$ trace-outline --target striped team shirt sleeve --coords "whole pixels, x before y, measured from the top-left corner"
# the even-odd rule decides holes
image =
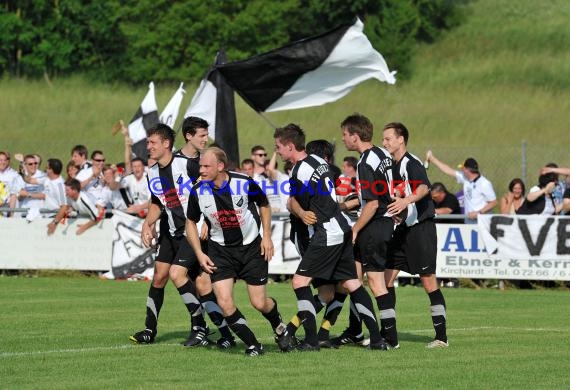
[[[258,183],[253,180],[248,180],[248,197],[251,201],[255,202],[258,207],[264,207],[270,205],[267,197],[258,184]]]
[[[187,214],[187,218],[191,220],[196,223],[198,223],[200,219],[202,213],[200,208],[198,195],[196,192],[196,187],[193,187],[194,191],[191,192],[188,197]]]

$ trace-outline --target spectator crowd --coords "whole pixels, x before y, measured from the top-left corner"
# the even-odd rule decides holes
[[[80,214],[89,218],[91,222],[78,228],[77,234],[81,234],[106,216],[106,210],[119,210],[144,218],[150,196],[146,176],[147,162],[133,155],[127,128],[123,126],[125,161],[117,164],[107,164],[104,152],[96,149],[90,153],[85,145],[76,145],[71,149],[69,162],[65,164],[58,158],[48,158],[43,172],[42,167],[42,157],[37,154],[13,154],[18,169],[11,168],[11,154],[7,151],[0,151],[0,204],[6,211],[1,212],[3,217],[25,218],[29,221],[42,217],[54,219],[48,226],[48,233],[52,234],[60,220]]]
[[[4,210],[0,215],[4,217],[21,217],[31,221],[39,217],[52,218],[64,209],[63,218],[81,214],[96,222],[107,215],[107,210],[118,210],[142,217],[146,215],[150,195],[146,173],[153,160],[146,161],[132,153],[128,131],[123,124],[122,131],[124,138],[124,162],[109,165],[102,150],[95,150],[90,153],[85,145],[76,145],[71,149],[69,161],[65,165],[59,158],[50,158],[45,161],[45,172],[42,168],[42,157],[38,154],[25,154],[17,153],[12,157],[9,151],[0,151],[0,205]],[[570,168],[559,167],[554,163],[548,163],[541,169],[537,182],[526,192],[527,187],[521,178],[513,178],[508,185],[504,194],[498,199],[493,185],[481,172],[478,162],[470,156],[456,169],[442,161],[431,150],[426,152],[425,165],[433,164],[444,173],[454,178],[463,188],[456,193],[450,192],[442,182],[433,182],[430,191],[437,215],[464,215],[464,223],[476,223],[478,213],[562,215],[570,212]],[[235,170],[243,172],[258,182],[266,193],[273,213],[287,213],[288,183],[292,163],[285,162],[283,169],[279,171],[276,152],[269,156],[266,148],[260,144],[251,147],[251,156],[242,160],[240,165],[230,163]],[[334,164],[335,146],[323,139],[310,141],[307,146],[311,153],[321,156],[331,167],[336,185],[344,185],[337,193],[339,202],[356,198],[356,167],[359,160],[353,156],[344,156],[341,169]],[[79,183],[78,203],[72,194]],[[438,218],[440,222],[451,222],[455,219]],[[354,218],[349,202],[346,212]],[[347,192],[347,183],[351,189]]]

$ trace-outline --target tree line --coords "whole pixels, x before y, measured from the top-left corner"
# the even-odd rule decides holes
[[[100,81],[121,81],[131,83],[158,81],[199,80],[212,64],[217,51],[224,47],[229,61],[244,59],[300,39],[325,32],[358,16],[364,21],[366,34],[375,48],[383,54],[390,68],[398,70],[400,75],[408,74],[410,59],[416,42],[433,42],[445,31],[459,24],[462,16],[459,5],[467,0],[242,0],[108,0],[102,1],[80,0],[2,0],[0,12],[0,75],[19,78],[52,78],[81,74]]]

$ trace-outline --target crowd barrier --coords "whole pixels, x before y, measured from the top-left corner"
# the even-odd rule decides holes
[[[477,224],[437,223],[438,248],[437,257],[437,277],[444,278],[509,279],[540,280],[570,280],[570,217],[517,216],[481,215]],[[140,239],[141,219],[117,211],[113,218],[104,220],[81,235],[74,234],[78,226],[88,219],[68,219],[65,225],[60,225],[52,236],[47,236],[47,223],[51,220],[38,218],[31,222],[21,218],[0,218],[0,269],[20,270],[25,269],[46,269],[112,271],[116,278],[120,278],[139,273],[152,266],[156,249],[143,248]],[[275,248],[275,256],[269,264],[270,274],[294,274],[300,260],[294,245],[289,240],[290,225],[286,215],[272,217],[272,237]]]
[[[104,219],[97,225],[79,236],[74,233],[79,225],[88,222],[88,219],[80,218],[74,219],[68,218],[65,225],[60,225],[52,236],[47,236],[47,225],[52,219],[38,218],[30,222],[23,218],[0,218],[0,269],[49,269],[72,270],[109,270],[111,263],[111,246],[113,231],[113,225],[111,219]]]

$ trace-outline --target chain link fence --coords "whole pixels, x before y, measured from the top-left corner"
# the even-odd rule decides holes
[[[527,190],[538,183],[539,170],[547,164],[553,162],[559,166],[570,167],[570,145],[538,145],[528,144],[525,140],[509,146],[468,147],[440,147],[432,148],[433,153],[442,161],[455,169],[460,164],[468,157],[472,157],[477,160],[481,173],[492,182],[498,199],[507,192],[509,182],[514,178],[520,178],[524,181]],[[428,175],[431,182],[441,182],[453,193],[460,191],[463,187],[449,176],[442,173],[435,165],[431,164],[428,170]],[[412,147],[411,152],[423,160],[425,159],[425,152],[429,149],[428,145],[424,147],[420,146]]]

